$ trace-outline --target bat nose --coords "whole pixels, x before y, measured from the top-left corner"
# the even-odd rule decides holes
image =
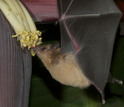
[[[56,49],[60,47],[60,46],[59,42],[57,42],[52,44],[51,43],[50,49]]]

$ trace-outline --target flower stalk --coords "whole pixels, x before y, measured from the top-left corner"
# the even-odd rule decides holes
[[[42,34],[41,32],[37,30],[35,23],[34,24],[33,20],[28,12],[24,6],[20,1],[21,0],[0,0],[0,8],[3,13],[13,28],[16,34],[17,35],[13,35],[11,36],[18,39],[16,40],[21,42],[20,43],[22,49],[27,48],[28,48],[28,51],[29,49],[33,57],[35,54],[35,53],[32,48],[33,48],[37,45],[40,45],[42,42],[41,34]]]

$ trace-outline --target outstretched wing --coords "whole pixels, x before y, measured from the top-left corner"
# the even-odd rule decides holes
[[[77,61],[84,73],[91,83],[92,84],[102,93],[103,90],[107,82],[107,81],[109,74],[111,59],[113,48],[114,41],[116,32],[120,18],[121,18],[121,14],[120,12],[113,1],[114,0],[58,0],[60,20],[61,38],[61,52],[63,53],[72,52],[76,55]]]

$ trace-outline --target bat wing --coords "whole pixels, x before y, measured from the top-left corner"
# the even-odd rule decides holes
[[[62,53],[73,52],[76,56],[77,61],[78,63],[85,75],[89,80],[99,91],[102,94],[108,79],[109,73],[112,54],[114,41],[115,39],[116,31],[121,17],[121,13],[116,6],[113,1],[114,0],[59,0],[58,3],[60,19],[61,39],[61,51]]]

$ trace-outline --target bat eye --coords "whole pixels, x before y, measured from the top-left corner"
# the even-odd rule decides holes
[[[46,50],[46,47],[44,47],[40,49],[43,51]]]

